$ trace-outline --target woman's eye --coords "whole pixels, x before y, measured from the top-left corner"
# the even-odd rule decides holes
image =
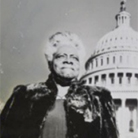
[[[79,58],[77,57],[73,57],[73,59],[76,59],[74,60],[79,61]]]
[[[60,58],[64,58],[64,55],[56,55],[55,59],[56,57],[56,59]]]

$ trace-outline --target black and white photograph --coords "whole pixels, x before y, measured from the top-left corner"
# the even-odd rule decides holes
[[[138,138],[138,0],[38,0],[1,0],[0,3],[0,138]]]

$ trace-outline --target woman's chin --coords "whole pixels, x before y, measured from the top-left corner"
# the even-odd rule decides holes
[[[67,79],[65,80],[72,79],[73,79],[77,77],[73,74],[65,74],[60,77]]]
[[[63,72],[62,72],[61,76],[63,76],[65,78],[73,78],[77,76],[77,75],[74,74],[74,71],[67,69],[69,70],[67,70]]]

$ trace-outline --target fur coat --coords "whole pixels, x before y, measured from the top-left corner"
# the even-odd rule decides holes
[[[44,123],[44,119],[49,110],[53,107],[56,99],[57,92],[57,88],[51,74],[49,78],[46,82],[42,83],[33,84],[27,85],[20,85],[16,87],[13,91],[13,93],[7,102],[1,114],[1,128],[0,137],[3,138],[37,138],[40,136],[42,128]]]
[[[64,103],[65,107],[67,126],[67,138],[118,138],[119,135],[116,123],[115,107],[110,91],[102,87],[100,87],[94,86],[94,87],[86,85],[81,82],[74,82],[76,83],[72,84],[66,96],[65,105]]]
[[[64,102],[64,106],[66,117],[66,125],[67,127],[66,138],[118,138],[118,133],[115,118],[115,110],[113,100],[111,96],[109,91],[103,88],[99,87],[93,87],[87,86],[81,82],[76,81],[71,85],[67,94]],[[12,95],[6,104],[2,112],[1,117],[1,138],[40,138],[45,121],[45,118],[50,110],[52,109],[56,100],[57,94],[57,88],[51,74],[46,83],[40,83],[27,85],[23,85],[17,86],[14,90]]]

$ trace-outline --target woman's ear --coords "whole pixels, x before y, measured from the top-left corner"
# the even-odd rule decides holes
[[[48,64],[49,69],[52,73],[53,69],[53,65],[52,67],[53,62],[50,60],[49,59],[47,55],[45,54],[44,54]]]
[[[51,72],[53,72],[53,62],[52,61],[48,61],[48,66]]]

